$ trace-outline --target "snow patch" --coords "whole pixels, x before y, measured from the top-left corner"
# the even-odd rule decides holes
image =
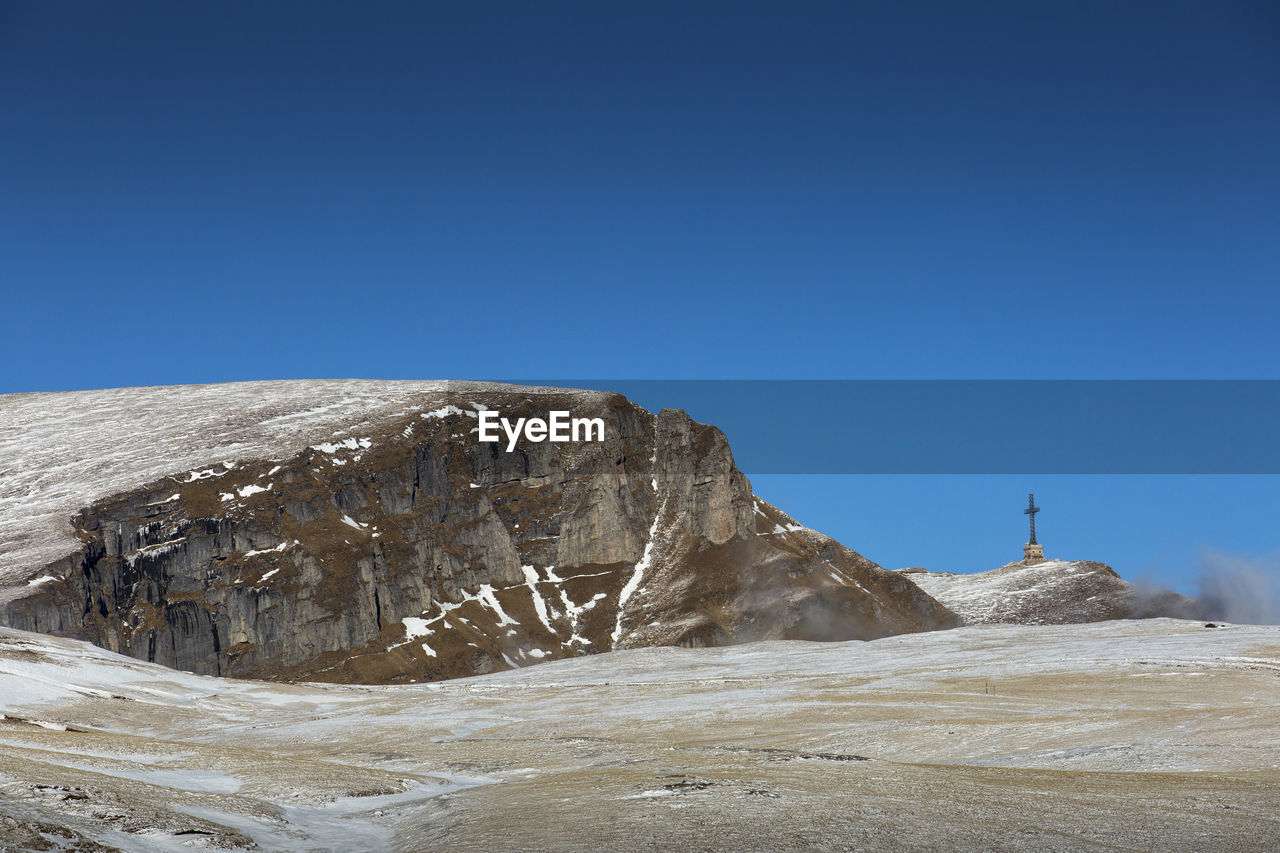
[[[312,449],[320,451],[326,454],[331,455],[343,450],[353,450],[366,449],[372,446],[372,441],[368,438],[348,438],[340,442],[328,442],[315,445],[310,445]]]
[[[555,632],[550,622],[546,603],[536,586],[539,580],[537,572],[533,565],[525,565],[521,568],[534,605],[535,611],[543,625],[554,634]]]
[[[300,544],[298,540],[286,540],[271,548],[259,549],[254,549],[244,552],[243,556],[247,558],[261,554],[283,552],[289,548]]]
[[[225,469],[220,471],[212,468],[191,472],[189,476],[180,482],[189,483],[208,478],[224,476],[228,471]]]
[[[508,625],[519,625],[518,621],[513,619],[506,614],[496,596],[494,587],[488,584],[482,584],[476,597],[477,600],[494,610],[499,615],[498,627],[502,627]]]
[[[638,588],[645,573],[652,563],[653,551],[657,538],[661,519],[666,511],[668,501],[664,499],[663,504],[656,513],[650,527],[645,547],[640,560],[636,563],[631,577],[624,586],[619,595],[615,628],[611,636],[615,648],[622,634],[622,623],[625,604]]]
[[[434,632],[429,626],[429,621],[418,617],[406,617],[401,620],[405,628],[407,640],[414,640],[423,637],[431,636]]]
[[[466,413],[460,408],[451,404],[428,412],[424,412],[421,416],[423,419],[438,418],[444,418],[453,415],[462,415]]]
[[[234,494],[230,493],[220,493],[220,501],[225,502],[235,499],[237,495],[242,498],[248,497],[254,494],[268,491],[274,487],[273,481],[266,486],[259,486],[255,484],[250,484],[240,488],[236,489]]]

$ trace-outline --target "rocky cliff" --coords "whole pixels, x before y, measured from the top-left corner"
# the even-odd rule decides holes
[[[0,579],[6,584],[0,622],[16,628],[87,639],[107,648],[193,672],[247,677],[377,683],[448,678],[628,646],[726,644],[766,638],[851,639],[954,626],[955,616],[910,582],[790,518],[753,495],[721,432],[672,409],[653,415],[617,394],[473,383],[301,382],[0,397],[0,409],[18,428],[14,463],[0,474]],[[506,444],[477,442],[478,413],[488,408],[510,417],[545,417],[552,409],[604,420],[605,441]],[[90,496],[73,514],[69,530],[60,511]]]

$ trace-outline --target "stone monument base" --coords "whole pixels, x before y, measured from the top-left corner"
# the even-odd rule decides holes
[[[1028,543],[1024,545],[1024,553],[1023,564],[1034,564],[1046,561],[1042,546],[1038,544]]]

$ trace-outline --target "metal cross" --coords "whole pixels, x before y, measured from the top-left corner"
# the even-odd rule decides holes
[[[1028,497],[1028,508],[1024,510],[1024,514],[1028,514],[1030,521],[1030,537],[1029,544],[1038,544],[1036,538],[1035,514],[1041,511],[1039,507],[1035,506],[1034,495],[1032,492]]]

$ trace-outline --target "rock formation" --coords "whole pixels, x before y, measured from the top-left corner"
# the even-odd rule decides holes
[[[199,674],[377,683],[456,677],[568,656],[645,645],[719,645],[766,638],[849,639],[952,627],[956,617],[905,578],[806,528],[753,495],[721,432],[675,409],[652,414],[616,394],[474,383],[299,382],[11,396],[0,403],[31,445],[64,447],[61,477],[32,474],[31,457],[0,474],[0,578],[5,585],[0,622],[16,628],[90,640],[112,650]],[[493,444],[476,441],[477,412],[489,407],[511,417],[544,417],[553,409],[605,420],[604,442]],[[57,511],[86,496],[67,529]]]

